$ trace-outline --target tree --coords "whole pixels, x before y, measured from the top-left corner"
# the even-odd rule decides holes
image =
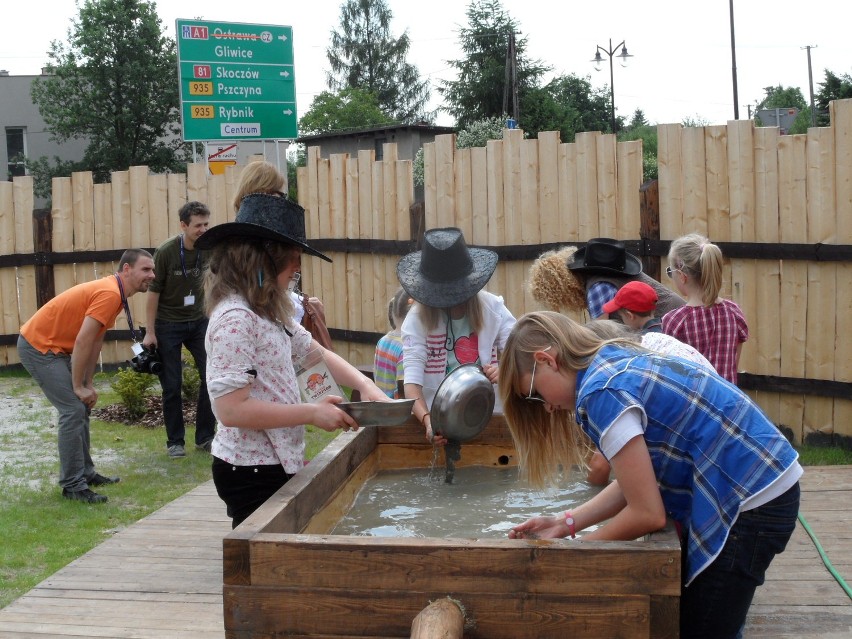
[[[299,121],[300,135],[312,135],[347,129],[395,123],[394,119],[382,111],[375,95],[367,90],[355,88],[346,88],[338,93],[322,92],[315,97],[309,109]]]
[[[177,125],[179,104],[175,42],[163,34],[154,4],[141,0],[85,0],[68,31],[68,42],[53,41],[49,56],[50,77],[35,79],[32,88],[32,97],[54,138],[60,142],[73,138],[86,138],[90,141],[81,163],[101,180],[107,179],[110,171],[126,169],[134,165],[147,165],[156,171],[177,169],[185,156]]]
[[[522,104],[520,126],[532,136],[537,136],[540,131],[559,131],[562,142],[574,142],[576,133],[586,131],[610,131],[610,120],[609,93],[607,89],[594,90],[588,77],[584,78],[571,74],[557,77],[541,88],[533,87],[525,93]]]
[[[455,119],[458,127],[463,128],[476,121],[488,118],[501,116],[511,108],[512,100],[508,101],[508,107],[504,106],[504,97],[511,94],[512,87],[507,79],[508,53],[511,39],[514,33],[515,51],[514,62],[518,102],[529,107],[530,102],[525,98],[539,83],[540,79],[549,68],[538,61],[529,60],[525,54],[527,40],[519,35],[518,25],[503,9],[499,0],[473,0],[467,10],[468,26],[460,28],[459,36],[464,58],[447,62],[457,73],[457,80],[442,81],[439,90],[447,106],[443,109]],[[522,122],[527,118],[523,108],[518,119]]]
[[[430,97],[429,82],[420,79],[417,67],[405,61],[411,44],[406,30],[398,39],[392,38],[389,27],[392,14],[385,0],[347,0],[341,7],[340,30],[333,30],[327,56],[332,70],[326,75],[330,90],[337,91],[349,88],[369,91],[376,96],[381,109],[398,121],[405,123],[434,120],[434,114],[427,112],[426,107]]]
[[[819,84],[819,90],[815,96],[815,106],[817,113],[817,126],[830,126],[829,107],[829,103],[834,100],[852,98],[852,77],[848,74],[837,75],[825,68],[825,81]]]

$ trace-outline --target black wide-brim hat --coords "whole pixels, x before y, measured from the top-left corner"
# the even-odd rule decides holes
[[[627,251],[623,242],[609,238],[594,238],[589,240],[585,246],[579,249],[573,254],[573,259],[566,264],[569,270],[582,273],[627,276],[639,275],[642,271],[641,260]]]
[[[304,252],[331,262],[331,258],[307,245],[305,229],[305,211],[301,206],[285,197],[263,193],[253,193],[245,196],[241,201],[239,210],[233,222],[213,226],[196,240],[195,246],[200,249],[209,249],[227,239],[237,237],[277,242],[299,246]]]
[[[488,283],[496,268],[498,257],[495,252],[485,249],[468,247],[460,229],[451,227],[428,230],[424,235],[422,250],[404,256],[398,261],[397,272],[400,283],[410,297],[424,305],[436,308],[452,308],[472,298]]]

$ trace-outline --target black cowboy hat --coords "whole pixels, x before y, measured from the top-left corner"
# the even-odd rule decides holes
[[[413,299],[425,305],[437,308],[450,308],[466,301],[478,293],[488,282],[496,268],[498,257],[496,253],[487,249],[469,248],[460,229],[450,227],[425,231],[422,250],[404,256],[398,261],[397,274],[402,287]]]
[[[641,261],[635,256],[626,251],[624,242],[609,238],[593,238],[588,241],[585,246],[579,249],[573,254],[573,259],[566,264],[569,270],[582,273],[627,276],[639,275],[642,271]]]
[[[197,249],[209,249],[224,240],[232,237],[249,238],[295,245],[303,249],[307,253],[331,262],[329,257],[309,246],[306,241],[304,210],[301,206],[285,197],[263,193],[248,194],[241,200],[240,207],[234,222],[213,226],[196,240],[195,245]]]

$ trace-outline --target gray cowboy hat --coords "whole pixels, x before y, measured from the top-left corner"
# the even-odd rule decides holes
[[[450,308],[466,301],[478,293],[488,282],[496,268],[498,257],[495,252],[485,249],[468,247],[460,229],[452,228],[433,229],[425,232],[421,251],[417,251],[404,256],[398,261],[397,272],[400,283],[411,298],[425,305],[437,308]]]
[[[304,208],[285,197],[263,193],[253,193],[245,196],[241,201],[239,210],[233,222],[213,226],[196,240],[195,246],[200,249],[209,249],[224,240],[234,237],[247,238],[291,244],[301,248],[307,253],[331,262],[329,257],[309,246],[306,242]]]
[[[641,261],[635,256],[626,251],[624,243],[611,238],[593,238],[588,241],[585,246],[579,249],[573,254],[573,259],[566,264],[569,270],[582,273],[627,276],[639,275],[642,271]]]

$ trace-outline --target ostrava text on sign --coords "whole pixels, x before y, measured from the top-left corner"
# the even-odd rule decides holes
[[[233,23],[217,23],[178,19],[176,25],[183,136],[184,141],[235,139],[295,139],[297,134],[292,27]]]

